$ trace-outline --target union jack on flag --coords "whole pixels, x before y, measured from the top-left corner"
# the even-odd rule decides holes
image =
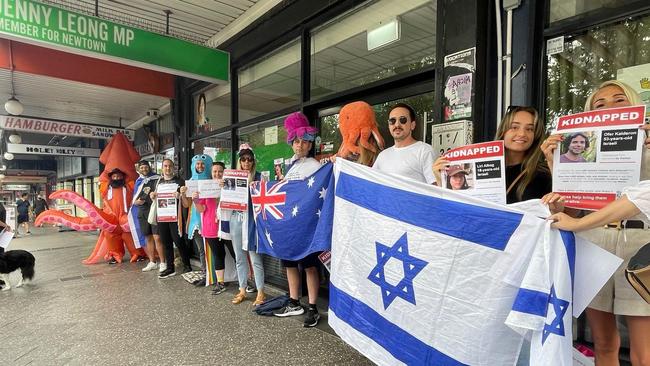
[[[334,185],[332,170],[332,164],[326,164],[310,176],[302,180],[296,180],[261,182],[256,182],[251,188],[251,195],[258,238],[258,252],[287,260],[299,260],[314,252],[329,250],[331,243]]]
[[[276,219],[281,219],[284,217],[282,211],[277,207],[286,204],[286,192],[278,192],[288,181],[280,181],[271,186],[267,191],[267,182],[266,182],[259,185],[259,190],[252,190],[251,195],[255,216],[259,215],[261,213],[263,220],[267,219],[266,213],[267,211]]]

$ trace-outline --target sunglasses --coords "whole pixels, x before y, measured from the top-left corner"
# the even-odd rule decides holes
[[[394,117],[388,119],[388,121],[389,125],[393,125],[399,120],[400,125],[404,125],[409,122],[407,117],[405,116],[400,116],[399,119],[398,119]]]
[[[253,158],[249,157],[241,157],[240,160],[242,162],[253,162],[254,160]]]

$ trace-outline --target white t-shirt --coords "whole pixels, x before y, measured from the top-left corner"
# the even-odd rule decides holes
[[[636,185],[636,186],[625,188],[623,192],[632,203],[641,211],[641,215],[636,216],[632,219],[639,219],[644,221],[650,224],[650,180],[645,180]]]
[[[431,146],[421,141],[418,141],[408,146],[400,148],[394,146],[382,151],[377,157],[373,167],[383,172],[396,174],[418,181],[430,184],[434,183],[436,180],[433,174],[432,166],[434,161],[434,153]]]
[[[289,171],[286,173],[285,178],[287,180],[301,180],[315,173],[322,165],[315,159],[306,157],[304,158],[296,159],[296,156],[294,155]]]

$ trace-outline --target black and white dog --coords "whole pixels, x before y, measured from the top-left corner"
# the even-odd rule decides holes
[[[22,271],[22,277],[16,287],[21,287],[24,280],[31,280],[34,276],[35,257],[27,251],[23,250],[11,250],[0,254],[0,280],[4,280],[5,284],[1,291],[11,290],[11,284],[9,278],[9,274],[19,269]]]

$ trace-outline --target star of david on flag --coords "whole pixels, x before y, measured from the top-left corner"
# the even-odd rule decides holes
[[[549,311],[550,311],[552,307],[554,314],[550,324],[545,324],[543,329],[542,336],[542,344],[546,343],[546,340],[550,334],[554,334],[564,338],[565,332],[564,323],[563,319],[569,308],[569,301],[563,300],[557,297],[554,285],[552,285],[548,302],[550,306]]]
[[[573,233],[554,230],[548,230],[543,245],[536,246],[529,264],[529,269],[523,279],[506,323],[515,329],[523,330],[531,334],[530,365],[572,365],[573,361],[572,348],[573,341],[572,336],[573,299],[576,257],[576,245]]]
[[[329,250],[331,243],[331,238],[333,211],[333,195],[328,193],[332,191],[334,185],[331,162],[321,167],[313,174],[302,180],[297,180],[257,182],[251,187],[251,194],[258,237],[258,252],[270,255],[277,258],[288,260],[299,260],[314,252]]]
[[[427,264],[427,262],[409,255],[407,237],[406,232],[391,248],[376,241],[377,260],[377,264],[373,269],[368,277],[368,279],[380,287],[384,305],[384,309],[387,309],[394,300],[399,297],[415,305],[416,303],[413,285],[413,280],[417,275]],[[387,262],[392,259],[399,260],[402,264],[404,276],[396,285],[392,285],[386,281],[385,268]]]

